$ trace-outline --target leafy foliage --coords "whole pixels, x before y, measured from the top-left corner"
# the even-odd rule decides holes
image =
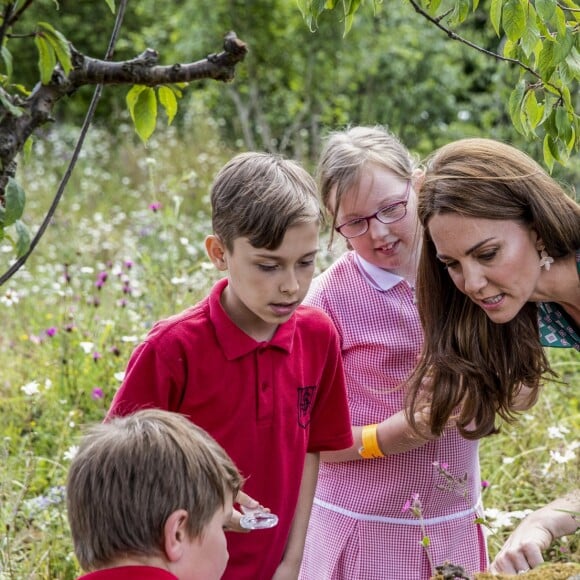
[[[580,4],[572,0],[559,1],[555,0],[493,0],[481,3],[477,0],[450,0],[446,2],[439,0],[409,0],[410,4],[432,24],[442,29],[451,37],[500,60],[508,62],[517,67],[519,75],[509,98],[509,115],[516,130],[526,138],[542,138],[544,160],[551,170],[556,162],[566,164],[571,153],[580,147],[580,117],[577,110],[579,105],[577,96],[580,77]],[[495,54],[459,35],[460,27],[478,13],[484,13],[497,36],[502,39],[503,49]],[[318,0],[300,0],[299,5],[309,26],[317,26],[324,11],[342,8],[341,15],[344,19],[345,33],[350,30],[354,14],[364,2],[322,2]],[[375,8],[383,3],[378,0],[373,0]]]

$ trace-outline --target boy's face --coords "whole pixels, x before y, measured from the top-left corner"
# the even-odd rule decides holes
[[[252,247],[247,238],[237,238],[233,244],[233,251],[229,252],[215,236],[210,236],[206,242],[206,247],[213,262],[219,269],[228,271],[229,283],[222,295],[222,305],[233,322],[257,341],[266,341],[272,337],[278,325],[287,321],[303,300],[309,288],[315,269],[315,260],[319,243],[319,222],[312,222],[294,226],[288,229],[280,246],[275,250]]]
[[[219,580],[225,571],[229,557],[226,538],[224,530],[230,522],[232,515],[232,498],[230,494],[226,502],[226,508],[219,508],[212,519],[205,527],[200,537],[188,540],[189,544],[186,556],[181,563],[182,567],[181,571],[172,570],[180,580]]]

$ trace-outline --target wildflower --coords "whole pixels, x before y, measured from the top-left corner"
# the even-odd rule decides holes
[[[565,434],[569,433],[569,429],[563,426],[552,426],[548,428],[548,436],[551,438],[559,438],[563,439],[565,438]]]
[[[78,445],[71,445],[63,455],[64,460],[72,460],[76,455],[78,453],[79,447]]]
[[[133,261],[129,260],[125,260],[124,264],[125,268],[127,268],[129,271],[133,266],[134,265]]]
[[[96,401],[96,400],[100,400],[104,398],[104,390],[99,387],[94,387],[91,393],[91,398]]]
[[[45,334],[50,337],[52,337],[56,334],[57,330],[55,327],[49,327],[49,328],[45,330]]]
[[[94,351],[92,355],[92,357],[95,362],[102,358],[102,356],[100,352],[96,351]]]
[[[484,489],[488,488],[490,485],[489,481],[485,480],[482,480],[481,483],[481,487]]]
[[[125,374],[124,371],[120,371],[122,372],[118,372],[113,375],[115,379],[119,381],[120,382],[122,382],[124,379]]]
[[[162,205],[160,202],[154,202],[148,205],[149,209],[155,213],[161,209]]]
[[[37,381],[31,381],[21,387],[21,391],[23,391],[26,395],[31,396],[35,395],[39,393],[39,382]]]
[[[0,296],[0,302],[7,306],[12,306],[13,304],[17,304],[19,301],[19,297],[17,293],[13,290],[9,288],[1,298]]]
[[[90,342],[80,342],[79,344],[80,348],[84,351],[85,354],[88,354],[93,351],[94,345],[94,343]]]

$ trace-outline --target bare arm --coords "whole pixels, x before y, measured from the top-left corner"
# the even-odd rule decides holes
[[[297,580],[303,555],[307,529],[317,481],[319,464],[319,453],[307,453],[304,468],[297,505],[283,559],[271,580]]]
[[[391,455],[411,450],[420,447],[432,439],[426,436],[419,436],[410,426],[404,411],[400,411],[378,424],[377,435],[378,442],[382,452],[386,455]],[[340,451],[324,452],[321,453],[321,460],[329,462],[338,462],[362,459],[357,451],[362,445],[361,432],[362,434],[362,426],[353,426],[352,428],[354,443],[352,447]],[[419,426],[427,425],[428,417],[425,413],[417,417]]]
[[[510,536],[490,566],[490,571],[494,573],[502,573],[515,574],[519,571],[531,569],[537,566],[543,562],[542,551],[548,548],[555,539],[575,532],[579,525],[574,512],[580,515],[580,489],[556,500],[537,510],[525,518]]]

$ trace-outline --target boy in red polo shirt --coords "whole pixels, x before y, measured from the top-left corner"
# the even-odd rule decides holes
[[[315,182],[297,163],[266,153],[243,153],[233,158],[217,175],[211,190],[213,234],[206,237],[205,248],[213,264],[228,275],[214,286],[207,298],[176,316],[157,323],[131,356],[123,383],[112,404],[109,416],[129,413],[142,406],[156,407],[180,412],[205,429],[225,448],[246,480],[244,491],[280,517],[278,525],[270,529],[228,535],[230,558],[224,578],[235,580],[267,580],[297,577],[317,476],[319,451],[343,449],[353,445],[338,337],[331,320],[321,310],[301,305],[313,277],[321,217]]]
[[[240,487],[242,478],[231,460],[213,438],[182,415],[158,409],[143,409],[133,414],[92,426],[82,439],[79,449],[69,468],[67,484],[67,512],[76,556],[82,568],[88,573],[78,580],[220,580],[226,567],[228,554],[224,528],[231,519],[233,499]]]

